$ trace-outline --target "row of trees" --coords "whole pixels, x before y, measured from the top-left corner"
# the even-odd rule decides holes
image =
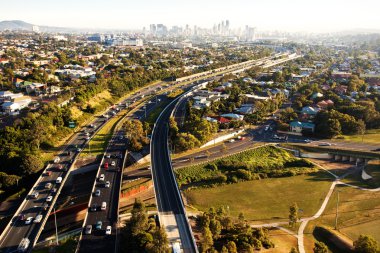
[[[356,134],[363,134],[365,131],[365,125],[364,121],[360,120],[356,120],[354,117],[347,114],[341,113],[335,110],[328,111],[322,111],[317,114],[315,119],[316,127],[316,134],[322,137],[332,138],[338,135],[343,134],[349,135]]]

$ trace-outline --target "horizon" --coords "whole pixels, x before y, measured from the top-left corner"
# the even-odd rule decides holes
[[[77,1],[69,0],[64,3],[55,1],[39,0],[25,3],[21,0],[15,0],[2,7],[3,11],[0,17],[3,21],[20,20],[39,26],[67,27],[67,28],[99,30],[136,30],[149,29],[149,24],[164,24],[169,28],[176,25],[183,27],[187,25],[191,27],[211,28],[222,21],[229,20],[231,29],[242,28],[246,26],[257,27],[259,31],[270,31],[320,33],[340,32],[350,30],[362,29],[367,30],[375,30],[380,29],[380,17],[377,13],[380,3],[373,0],[362,0],[359,6],[357,1],[329,0],[322,0],[318,2],[294,0],[290,3],[285,3],[280,0],[270,0],[265,2],[261,0],[251,1],[247,3],[243,0],[237,0],[234,4],[230,4],[226,1],[210,1],[206,3],[196,0],[191,3],[179,3],[172,0],[168,0],[157,2],[150,0],[140,2],[126,3],[121,0],[111,0],[105,4],[100,0],[91,1],[87,0]]]

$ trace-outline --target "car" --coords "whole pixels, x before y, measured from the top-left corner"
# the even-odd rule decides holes
[[[44,187],[46,188],[44,189],[51,189],[52,188],[52,184],[50,183],[46,183]]]
[[[77,152],[81,152],[83,150],[81,148],[77,148],[76,150]]]
[[[50,192],[53,194],[57,192],[57,188],[53,187],[55,188],[52,188]]]
[[[51,196],[49,196],[46,198],[46,202],[51,202],[53,197],[54,196],[49,195]]]
[[[90,136],[90,133],[88,132],[85,133],[86,136]]]
[[[115,166],[116,164],[115,160],[114,162],[113,160],[111,163],[111,166]]]
[[[309,139],[305,139],[304,142],[307,143],[311,143],[311,140]]]
[[[104,181],[105,179],[105,175],[103,174],[102,173],[99,177],[99,181]]]
[[[108,169],[109,165],[107,161],[105,164],[104,162],[104,168],[107,169]]]
[[[45,202],[41,208],[46,211],[48,209],[49,205],[46,203]]]
[[[18,214],[20,215],[16,216],[14,221],[21,220],[19,221],[24,221],[26,218],[27,217],[23,214]]]
[[[231,143],[235,142],[235,139],[230,139],[229,142]]]
[[[59,170],[62,170],[63,166],[62,164],[59,164],[59,166],[58,164],[56,168]]]
[[[45,176],[51,176],[52,172],[50,171],[46,171],[45,174]]]
[[[330,146],[333,144],[327,143],[321,143],[317,146]]]
[[[106,229],[105,235],[106,234],[107,235],[111,235],[112,231],[112,227],[111,226],[107,226]]]
[[[35,191],[31,193],[30,198],[35,199],[37,199],[39,195],[39,193]]]
[[[86,135],[85,140],[90,140],[91,139],[88,135],[87,137]]]
[[[34,223],[40,223],[43,217],[40,213],[39,215],[37,215],[33,222]]]
[[[380,151],[380,148],[378,148],[371,151],[378,152]]]
[[[93,204],[90,209],[92,212],[98,211],[97,210],[97,205],[95,204]]]
[[[105,157],[107,158],[111,158],[111,155],[110,154],[106,154]]]
[[[25,224],[28,225],[32,223],[33,217],[27,217],[25,221]]]
[[[102,228],[102,221],[97,221],[96,225],[96,229],[99,230],[103,229]]]
[[[89,127],[91,128],[95,128],[95,125],[94,124],[90,124]]]
[[[94,194],[94,196],[98,196],[96,197],[100,196],[101,193],[100,190],[96,190]]]
[[[92,231],[92,225],[87,225],[85,229],[85,234],[90,235]]]
[[[107,181],[105,184],[105,188],[109,188],[110,186],[110,181]]]
[[[106,202],[102,202],[101,206],[101,210],[104,211],[105,211],[107,207],[107,203]]]

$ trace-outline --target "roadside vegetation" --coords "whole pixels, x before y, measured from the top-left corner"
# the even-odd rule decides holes
[[[127,222],[125,227],[121,229],[120,252],[125,253],[123,252],[156,253],[169,253],[169,242],[165,231],[162,227],[156,226],[156,220],[152,217],[148,217],[146,209],[144,203],[137,199],[136,199],[131,212],[132,214],[131,219]]]
[[[275,247],[274,246],[273,242],[269,240],[266,229],[259,228],[257,229],[252,229],[246,222],[243,214],[242,213],[236,218],[232,218],[223,207],[216,209],[212,208],[197,217],[196,222],[196,228],[195,230],[201,234],[200,243],[200,252],[221,252],[225,253],[228,252],[235,253],[239,252],[246,253],[256,250],[266,249]]]
[[[288,152],[273,146],[264,146],[233,155],[208,163],[177,169],[175,173],[180,186],[186,187],[212,187],[224,184],[229,184],[243,181],[256,180],[267,178],[286,177],[316,172],[318,169],[311,163],[304,159],[296,158]]]

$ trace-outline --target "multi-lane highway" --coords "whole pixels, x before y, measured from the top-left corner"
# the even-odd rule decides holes
[[[104,112],[102,116],[98,117],[92,122],[71,137],[70,141],[65,144],[64,149],[58,156],[60,160],[47,166],[45,170],[36,182],[30,191],[30,193],[24,200],[14,215],[11,221],[0,235],[0,252],[11,252],[16,251],[23,238],[27,238],[29,242],[25,251],[30,251],[37,240],[51,211],[56,201],[68,175],[71,167],[80,151],[85,148],[92,137],[102,126],[108,119],[103,116],[111,117],[116,114],[118,110],[126,105],[130,105],[137,101],[142,99],[146,96],[151,95],[160,90],[164,82],[160,82],[156,84],[142,89],[120,103],[117,107],[113,107]],[[37,223],[33,222],[37,215],[42,215],[41,221]],[[29,218],[30,216],[32,220],[31,224],[25,224],[25,219]],[[36,192],[39,194],[36,198],[31,198],[29,195]],[[51,189],[47,189],[46,183],[52,183]],[[57,178],[62,177],[61,183],[56,183]],[[147,111],[151,109],[148,104]],[[52,199],[47,199],[50,195]]]
[[[16,212],[14,216],[1,235],[0,242],[0,246],[1,252],[11,252],[17,249],[22,239],[27,237],[30,242],[29,250],[38,238],[40,231],[52,209],[52,206],[57,198],[68,174],[70,168],[77,155],[85,146],[91,137],[95,132],[103,123],[105,119],[97,118],[89,127],[85,127],[82,131],[75,134],[67,144],[65,149],[56,157],[54,162],[48,165]],[[35,219],[39,214],[43,218],[39,221]],[[25,224],[27,218],[31,219],[31,224]]]
[[[100,165],[95,181],[89,203],[89,209],[84,222],[84,229],[82,234],[78,252],[115,252],[116,238],[117,234],[118,210],[119,197],[122,171],[126,148],[126,143],[124,139],[124,132],[121,128],[115,132],[110,142]]]

